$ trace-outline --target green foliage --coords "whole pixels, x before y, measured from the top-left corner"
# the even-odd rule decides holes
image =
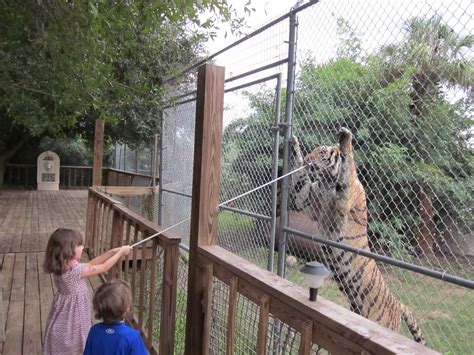
[[[319,145],[334,145],[339,127],[349,127],[355,136],[354,146],[359,175],[367,194],[369,210],[369,230],[372,240],[394,256],[405,259],[412,253],[420,221],[419,210],[421,193],[427,194],[433,205],[436,231],[441,234],[455,224],[461,232],[469,229],[473,222],[472,210],[474,154],[469,142],[473,122],[472,105],[473,64],[462,57],[463,51],[472,48],[472,36],[462,37],[447,27],[438,17],[428,19],[415,18],[407,24],[406,37],[400,43],[381,48],[378,53],[365,58],[360,56],[360,45],[356,36],[346,21],[340,20],[341,47],[338,58],[320,65],[310,56],[301,64],[296,82],[293,123],[293,130],[307,150]],[[256,149],[256,142],[249,141],[255,126],[266,120],[260,108],[271,107],[273,100],[267,92],[252,97],[252,107],[256,113],[238,121],[237,126],[246,128],[239,131],[229,125],[223,137],[233,137],[232,154],[234,163],[240,166],[265,162],[266,152]],[[464,93],[462,99],[455,101],[448,99],[445,91],[454,88]],[[254,178],[249,174],[249,185],[259,185],[259,181],[252,182]]]
[[[253,113],[245,118],[235,120],[225,128],[223,135],[222,178],[221,199],[225,201],[255,188],[271,179],[272,154],[273,146],[273,135],[270,128],[274,125],[275,102],[273,93],[263,88],[259,95],[245,93],[253,108]],[[237,201],[240,207],[256,213],[268,213],[270,206],[270,186],[260,190]]]
[[[142,0],[122,1],[89,0],[71,1],[50,0],[38,1],[34,0],[16,1],[7,0],[0,2],[0,120],[0,158],[6,156],[22,138],[47,136],[72,138],[79,134],[90,141],[93,136],[95,118],[104,118],[106,125],[105,131],[108,141],[125,142],[132,146],[150,141],[159,128],[158,119],[163,102],[162,87],[164,78],[177,72],[196,59],[202,52],[202,43],[221,20],[230,23],[231,30],[238,29],[243,20],[235,16],[235,11],[225,1],[213,0],[198,2],[189,0],[181,1],[146,1]],[[202,20],[202,13],[208,13],[209,19]]]
[[[93,161],[93,150],[86,140],[79,136],[74,139],[53,139],[49,137],[45,137],[42,139],[36,152],[36,157],[42,152],[46,150],[51,150],[57,153],[61,160],[61,165],[91,166]],[[110,146],[105,148],[104,155],[107,157],[113,152]]]

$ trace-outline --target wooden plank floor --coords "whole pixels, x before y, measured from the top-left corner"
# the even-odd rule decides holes
[[[44,251],[49,237],[54,230],[60,227],[76,229],[84,234],[87,203],[87,190],[33,191],[0,191],[0,253],[12,253],[36,251]]]
[[[5,341],[2,345],[0,338],[0,354],[40,354],[46,321],[55,290],[51,275],[45,274],[42,270],[45,249],[49,235],[58,227],[64,227],[78,229],[84,235],[87,200],[87,190],[62,190],[60,191],[0,191],[0,265],[2,265],[1,279],[3,312],[6,323]],[[89,279],[90,292],[102,283],[99,278]]]

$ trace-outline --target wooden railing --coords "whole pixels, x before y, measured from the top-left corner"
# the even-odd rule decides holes
[[[82,166],[60,166],[60,186],[63,188],[86,188],[91,186],[92,178],[92,167]]]
[[[153,178],[152,176],[131,172],[123,171],[110,168],[107,168],[106,183],[107,186],[139,186],[148,187],[152,186],[152,182]],[[158,180],[156,177],[156,183]]]
[[[243,313],[237,310],[239,295],[253,302],[258,308],[257,344],[252,344],[258,354],[266,354],[269,340],[273,338],[273,342],[278,342],[275,337],[292,338],[293,345],[298,344],[298,354],[310,354],[312,348],[325,349],[334,354],[439,354],[432,350],[401,335],[379,325],[342,307],[320,297],[314,302],[309,300],[309,292],[291,282],[263,269],[216,245],[198,247],[200,269],[204,272],[203,277],[207,280],[217,279],[228,285],[228,294],[224,297],[228,300],[226,342],[226,354],[233,354],[239,325],[246,324],[247,319],[238,319],[238,315]],[[209,353],[210,336],[209,331],[212,320],[212,302],[214,282],[209,282],[201,302],[204,309],[203,354]],[[269,326],[275,319],[279,320],[281,329],[287,329],[286,334],[271,334],[277,328]],[[287,353],[288,349],[281,349],[282,353]]]
[[[107,273],[107,279],[118,277],[130,282],[134,300],[134,308],[133,317],[128,320],[132,325],[139,329],[151,354],[172,354],[174,347],[176,295],[180,239],[166,232],[134,248],[132,254],[123,259],[121,263]],[[111,248],[126,244],[132,244],[160,231],[158,226],[126,208],[120,203],[95,188],[89,188],[86,230],[86,244],[90,258],[94,257]],[[162,270],[160,275],[156,275],[158,270]],[[160,302],[155,298],[160,294]]]
[[[151,187],[153,178],[152,176],[137,173],[118,170],[110,168],[103,168],[103,180],[107,186],[124,186],[147,187]],[[60,166],[60,188],[67,189],[77,189],[92,187],[92,167],[86,166],[63,166]],[[37,183],[37,166],[33,164],[8,164],[5,176],[5,185],[9,186],[36,187]],[[156,184],[158,184],[158,178],[156,178]]]

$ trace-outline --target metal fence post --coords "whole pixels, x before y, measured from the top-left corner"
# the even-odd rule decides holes
[[[272,180],[275,180],[278,176],[279,145],[280,125],[281,103],[281,73],[277,77],[275,110],[275,125],[273,128],[274,137],[274,141],[272,165]],[[271,188],[272,194],[271,217],[271,222],[270,245],[268,254],[268,258],[267,269],[273,272],[274,258],[275,240],[276,228],[277,196],[277,187],[278,183],[274,182]]]
[[[283,160],[283,169],[282,174],[288,174],[290,167],[290,143],[292,132],[293,100],[296,63],[296,37],[297,23],[296,12],[292,9],[289,19],[290,28],[289,33],[289,37],[287,85],[284,129],[285,129],[284,137]],[[278,242],[278,266],[277,275],[284,277],[286,245],[286,233],[284,230],[288,223],[288,207],[289,177],[282,178],[280,213],[280,239]]]

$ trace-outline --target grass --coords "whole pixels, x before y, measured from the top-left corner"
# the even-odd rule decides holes
[[[423,332],[427,346],[444,354],[473,354],[474,344],[474,292],[463,287],[395,267],[385,267],[386,271],[383,272],[384,278],[392,291],[398,299],[412,310]],[[319,294],[323,297],[346,308],[349,308],[346,298],[338,289],[336,283],[326,280],[325,285],[319,290]],[[304,260],[298,259],[297,265],[290,267],[286,267],[286,278],[298,285],[305,287],[303,277],[299,270],[304,264]],[[411,339],[412,337],[403,320],[400,333]],[[262,247],[259,253],[266,258],[267,250]],[[266,267],[261,262],[260,267]],[[275,252],[275,261],[277,256]]]
[[[246,228],[252,227],[254,219],[250,217],[243,215],[227,211],[221,211],[219,214],[218,227],[219,231],[231,229]]]

